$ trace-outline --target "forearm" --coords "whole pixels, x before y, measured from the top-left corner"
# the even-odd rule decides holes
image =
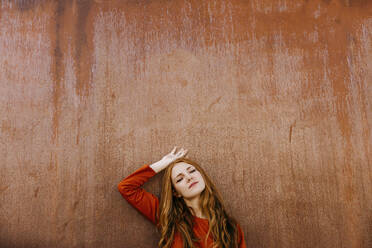
[[[165,169],[169,164],[169,162],[164,159],[162,159],[150,165],[149,166],[157,173]]]
[[[158,198],[154,195],[140,187],[156,174],[147,164],[145,164],[134,172],[121,181],[118,185],[118,189],[122,196],[134,207],[144,215],[151,221],[155,224],[156,222],[156,215],[158,208],[159,202]]]

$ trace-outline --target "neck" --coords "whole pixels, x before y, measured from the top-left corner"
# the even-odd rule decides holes
[[[202,213],[199,203],[200,199],[200,195],[199,195],[195,197],[190,199],[185,199],[184,197],[184,200],[186,204],[190,209],[191,207],[191,212],[194,213],[192,214],[200,218],[206,218]]]

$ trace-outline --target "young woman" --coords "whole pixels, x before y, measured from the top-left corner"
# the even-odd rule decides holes
[[[128,176],[119,183],[118,188],[121,194],[129,203],[143,214],[148,219],[157,226],[159,232],[161,237],[158,245],[162,248],[181,248],[185,247],[190,248],[196,247],[209,248],[246,248],[244,236],[240,226],[234,218],[228,215],[223,204],[221,196],[214,185],[201,167],[195,162],[184,157],[188,152],[182,148],[176,153],[177,146],[170,153],[164,156],[161,160],[150,165],[146,164]],[[140,187],[152,177],[165,169],[162,181],[162,189],[160,203],[157,197]]]

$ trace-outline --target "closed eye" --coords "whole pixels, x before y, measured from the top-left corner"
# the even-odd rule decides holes
[[[181,178],[175,182],[179,183],[178,182],[182,181],[183,178]],[[189,172],[192,173],[193,173],[197,170],[194,169]]]

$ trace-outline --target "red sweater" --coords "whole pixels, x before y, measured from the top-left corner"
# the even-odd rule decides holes
[[[119,183],[118,187],[119,191],[124,198],[134,207],[148,219],[154,224],[157,224],[156,214],[158,210],[159,206],[159,199],[154,195],[144,190],[141,186],[157,173],[147,164],[145,164],[130,175],[125,178]],[[210,234],[207,241],[207,247],[204,244],[204,240],[208,231],[209,226],[208,219],[205,219],[194,216],[194,225],[193,230],[195,234],[198,238],[201,238],[201,242],[197,247],[203,248],[211,247],[213,241]],[[183,246],[182,238],[179,232],[176,231],[175,233],[173,242],[171,248],[182,248]],[[239,234],[238,236],[239,248],[246,248],[245,240],[244,239],[244,235],[238,223],[238,228]]]

